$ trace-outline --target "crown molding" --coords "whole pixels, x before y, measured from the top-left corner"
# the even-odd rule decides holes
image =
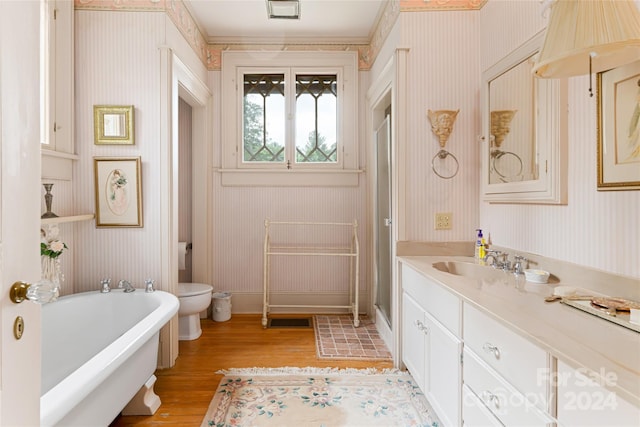
[[[374,27],[369,39],[362,38],[345,40],[340,40],[329,38],[319,39],[303,38],[287,40],[263,38],[259,40],[228,38],[213,38],[207,39],[189,7],[181,0],[74,0],[75,10],[112,11],[132,11],[165,12],[208,70],[221,70],[221,56],[223,50],[315,51],[321,50],[330,51],[358,51],[359,70],[369,70],[374,62],[387,37],[401,12],[445,10],[478,10],[489,0],[388,0]]]
[[[462,11],[467,10],[479,10],[486,4],[488,0],[400,0],[400,10],[403,12],[439,11],[449,11],[458,10]]]

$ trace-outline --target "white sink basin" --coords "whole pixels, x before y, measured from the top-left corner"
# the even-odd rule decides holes
[[[476,279],[495,279],[504,277],[504,273],[500,270],[497,270],[491,267],[467,262],[455,261],[443,261],[441,262],[437,262],[432,264],[434,268],[440,271],[451,274]]]

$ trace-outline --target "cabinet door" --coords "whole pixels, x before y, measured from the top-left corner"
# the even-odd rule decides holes
[[[405,365],[424,393],[426,390],[424,389],[425,381],[425,337],[426,327],[424,323],[424,312],[413,298],[403,292],[402,325],[402,359]]]
[[[619,395],[605,388],[603,384],[608,381],[615,386],[615,376],[608,372],[609,378],[604,378],[596,383],[585,370],[577,370],[558,360],[557,389],[558,394],[557,407],[557,418],[560,425],[568,427],[575,426],[619,426],[640,426],[640,408],[624,399]]]
[[[425,312],[425,324],[427,328],[427,364],[425,376],[426,394],[444,425],[461,425],[461,362],[462,342],[430,315]]]

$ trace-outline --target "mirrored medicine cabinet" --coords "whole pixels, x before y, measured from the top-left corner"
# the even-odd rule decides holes
[[[534,77],[532,70],[534,59],[542,44],[544,34],[540,32],[496,63],[483,73],[481,98],[482,106],[482,184],[484,201],[501,203],[527,203],[566,204],[567,122],[567,94],[566,79],[541,79]]]

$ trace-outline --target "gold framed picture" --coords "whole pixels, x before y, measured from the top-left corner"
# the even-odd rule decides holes
[[[640,190],[640,60],[633,63],[597,74],[598,148],[597,160],[598,164],[598,190]]]
[[[134,106],[122,106],[94,105],[94,145],[134,145]]]
[[[96,227],[143,227],[142,204],[141,157],[94,157]]]

